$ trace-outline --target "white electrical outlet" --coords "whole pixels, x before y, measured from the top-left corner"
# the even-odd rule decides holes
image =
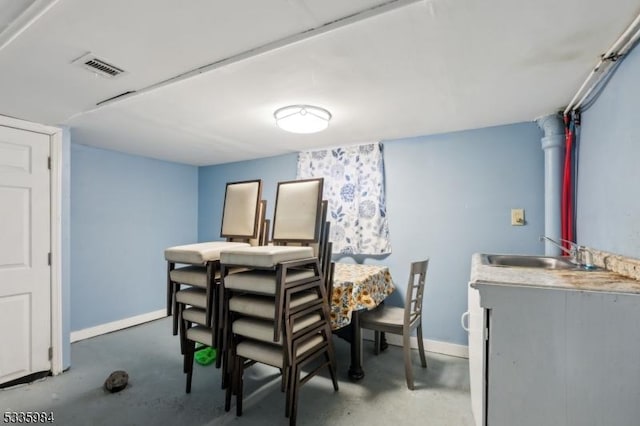
[[[525,209],[511,209],[511,225],[514,226],[521,226],[525,225],[524,210]]]

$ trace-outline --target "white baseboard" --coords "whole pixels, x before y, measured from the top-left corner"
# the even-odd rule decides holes
[[[72,331],[70,334],[70,342],[72,343],[111,332],[116,331],[155,320],[166,317],[166,309],[159,310],[127,318],[88,328],[76,331]]]
[[[433,340],[423,339],[425,351],[443,354],[463,358],[468,358],[469,355],[468,346]],[[386,333],[386,339],[389,344],[397,346],[402,346],[402,336]],[[374,335],[373,330],[362,330],[364,339],[374,341]],[[411,338],[411,348],[418,349],[417,341],[417,337],[413,336]]]
[[[159,310],[92,327],[76,331],[70,332],[70,342],[72,343],[97,336],[166,317],[166,309]],[[464,358],[468,358],[468,346],[433,340],[424,339],[424,346],[426,351]],[[387,333],[386,338],[389,344],[397,346],[402,346],[402,340],[401,336]],[[364,339],[373,341],[373,330],[362,330]],[[417,337],[411,336],[411,347],[417,350]]]

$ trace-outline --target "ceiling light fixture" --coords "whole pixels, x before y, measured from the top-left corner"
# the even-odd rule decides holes
[[[281,108],[275,111],[274,116],[278,127],[289,132],[303,134],[315,133],[326,129],[332,116],[327,110],[319,107],[308,105],[294,105]]]

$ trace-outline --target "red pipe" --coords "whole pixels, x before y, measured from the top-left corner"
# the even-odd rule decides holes
[[[574,138],[573,125],[570,125],[568,141],[569,143],[567,150],[568,154],[568,172],[569,180],[567,192],[567,240],[575,242],[574,229],[574,208],[573,204],[574,200],[573,192],[575,176],[573,174],[573,146]],[[565,164],[567,164],[567,160],[565,160]]]
[[[561,206],[561,238],[564,240],[572,240],[573,233],[570,229],[572,228],[572,213],[571,190],[571,157],[572,141],[573,137],[570,122],[570,116],[567,114],[564,115],[565,131],[565,156],[562,191]],[[568,243],[564,242],[562,243],[565,248],[569,248]]]

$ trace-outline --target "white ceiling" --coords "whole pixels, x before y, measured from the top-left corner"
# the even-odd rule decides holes
[[[70,126],[74,142],[187,164],[208,165],[276,155],[306,149],[423,135],[526,121],[557,111],[568,103],[596,62],[640,11],[638,0],[240,0],[108,0],[0,0],[0,114],[52,125]],[[331,111],[333,117],[328,131],[311,135],[287,134],[275,126],[272,113],[281,106],[301,103],[318,105]],[[88,51],[127,72],[114,79],[98,76],[70,63]],[[128,91],[136,92],[96,106],[102,101]],[[21,15],[18,7],[32,5]]]

